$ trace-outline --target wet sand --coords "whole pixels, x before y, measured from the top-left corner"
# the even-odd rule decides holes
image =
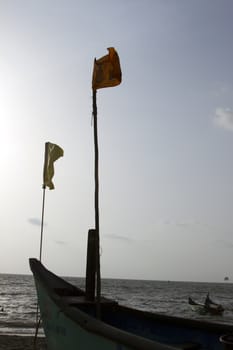
[[[36,343],[36,347],[34,347],[34,337],[30,336],[22,336],[4,335],[0,335],[0,350],[46,350],[46,342],[44,337],[38,337]]]

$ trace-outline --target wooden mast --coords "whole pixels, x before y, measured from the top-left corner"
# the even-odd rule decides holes
[[[96,256],[95,255],[93,259],[92,248],[89,255],[95,262],[95,269],[96,285],[97,317],[101,318],[100,317],[101,286],[100,263],[100,245],[99,222],[99,158],[98,139],[97,116],[97,89],[115,86],[121,84],[121,71],[119,58],[117,53],[113,47],[108,48],[109,53],[97,60],[94,60],[94,67],[92,80],[93,100],[93,115],[94,137],[94,166],[95,188],[94,204],[95,208],[95,230],[91,233],[90,231],[90,236],[92,233],[96,236],[94,240]],[[91,289],[95,288],[95,283],[93,283],[93,274],[87,265],[87,268],[88,280],[92,281],[90,284],[90,289],[88,286],[88,291],[90,291],[90,298],[91,296]],[[93,262],[89,265],[94,266]],[[87,246],[91,246],[91,240],[90,241],[90,245]]]
[[[94,138],[94,153],[95,151],[94,158],[95,156],[94,162],[94,166],[95,188],[95,195],[94,199],[95,209],[95,219],[96,241],[96,287],[97,307],[97,314],[100,318],[100,308],[101,286],[100,263],[100,256],[99,223],[99,159],[98,138],[97,115],[97,104],[96,99],[97,93],[96,89],[93,89],[93,116]]]

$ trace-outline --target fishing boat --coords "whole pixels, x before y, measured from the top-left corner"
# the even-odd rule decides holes
[[[214,302],[209,298],[209,293],[206,298],[204,303],[200,303],[195,301],[190,297],[189,296],[188,302],[191,307],[192,310],[202,315],[207,315],[205,314],[214,315],[222,315],[222,314],[224,311],[224,309],[222,305]]]
[[[233,333],[233,327],[230,325],[212,323],[147,312],[119,305],[117,302],[101,297],[100,306],[100,316],[98,316],[97,300],[88,300],[87,292],[76,287],[49,271],[36,259],[30,259],[30,264],[35,280],[43,326],[46,337],[48,350],[167,350],[172,349],[195,350],[193,349],[218,350],[223,349],[220,337],[225,334]]]
[[[86,275],[86,285],[84,290],[76,287],[47,269],[41,262],[42,234],[41,229],[40,259],[30,258],[30,267],[34,277],[40,311],[40,316],[38,322],[38,328],[41,320],[46,338],[48,350],[173,350],[177,349],[190,350],[200,349],[205,350],[221,350],[226,338],[229,344],[229,334],[233,333],[233,325],[218,324],[147,312],[120,305],[116,301],[105,298],[101,294],[100,262],[99,245],[99,202],[98,195],[99,191],[98,164],[97,110],[96,101],[96,90],[100,88],[115,86],[121,82],[121,75],[119,58],[114,48],[109,48],[109,54],[94,62],[93,80],[92,84],[93,92],[93,116],[95,159],[95,197],[94,201],[95,211],[95,228],[88,231]],[[44,191],[47,184],[53,187],[50,179],[44,167]],[[55,161],[63,153],[58,147],[58,151],[54,157]],[[46,162],[52,159],[51,155],[45,157]],[[51,150],[57,149],[52,145]],[[53,168],[51,174],[53,175]]]

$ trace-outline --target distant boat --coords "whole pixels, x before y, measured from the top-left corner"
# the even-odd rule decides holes
[[[5,315],[3,316],[7,315],[7,313],[2,305],[1,307],[0,305],[0,316],[2,316]]]
[[[216,303],[211,300],[208,293],[207,295],[204,303],[195,302],[192,298],[189,297],[188,302],[192,309],[194,311],[202,315],[208,314],[213,315],[221,315],[224,311],[224,307],[223,309],[222,305]]]
[[[229,277],[226,276],[224,279],[224,281],[229,281]]]

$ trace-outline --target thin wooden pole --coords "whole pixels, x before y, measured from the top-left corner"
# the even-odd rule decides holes
[[[42,251],[43,235],[44,220],[44,216],[45,200],[45,191],[46,187],[47,186],[43,185],[43,192],[42,209],[41,226],[40,244],[40,249],[39,258],[40,262],[42,258]]]
[[[41,225],[40,245],[39,259],[41,263],[42,255],[43,232],[44,222],[44,217],[45,199],[45,191],[46,187],[47,186],[43,185],[43,191],[42,208]],[[34,338],[33,349],[34,350],[36,349],[36,345],[38,333],[39,328],[41,320],[41,319],[39,315],[39,307],[38,302],[37,300],[36,318],[36,326]]]
[[[95,219],[96,241],[96,250],[97,248],[96,257],[96,270],[97,268],[96,275],[97,281],[96,285],[97,307],[97,316],[100,317],[100,308],[101,286],[100,263],[100,254],[99,231],[99,153],[98,144],[97,111],[97,106],[96,99],[97,91],[93,89],[93,115],[94,137],[95,162],[94,160],[95,167],[94,171],[95,179],[95,196],[94,200],[95,208]]]

